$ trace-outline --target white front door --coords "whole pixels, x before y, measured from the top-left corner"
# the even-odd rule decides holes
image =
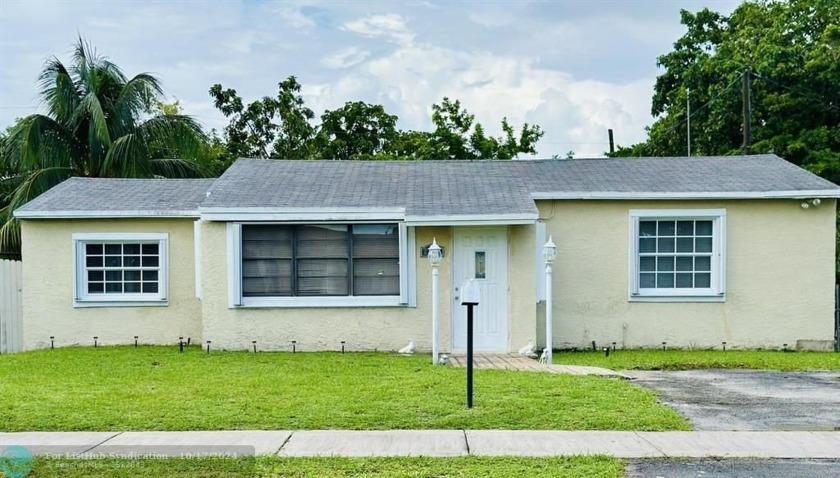
[[[480,303],[474,310],[474,351],[508,351],[507,293],[508,289],[507,276],[507,229],[503,227],[455,227],[453,259],[452,350],[465,350],[467,341],[467,307],[460,304],[460,288],[465,280],[471,278],[475,279],[480,289]]]

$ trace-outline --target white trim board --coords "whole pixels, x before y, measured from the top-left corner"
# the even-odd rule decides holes
[[[535,266],[536,299],[537,303],[546,300],[546,283],[545,274],[546,264],[543,250],[549,236],[547,232],[547,227],[545,222],[537,222],[535,229]]]
[[[409,226],[488,226],[527,225],[536,223],[539,214],[535,213],[516,214],[456,215],[424,216],[408,216],[405,220]]]
[[[605,191],[589,192],[585,191],[577,192],[539,192],[530,194],[533,200],[550,200],[555,199],[564,200],[679,200],[718,199],[722,200],[731,199],[799,199],[822,198],[840,198],[840,189],[834,190],[800,190],[778,191],[766,191],[698,192],[613,192]]]
[[[246,308],[319,308],[350,307],[404,307],[408,305],[401,302],[400,296],[321,296],[319,297],[253,297],[243,298],[242,303],[231,308],[241,309]]]
[[[195,294],[196,298],[201,299],[202,295],[202,244],[201,233],[202,223],[201,219],[197,219],[194,223],[193,235],[194,255],[194,268]]]
[[[21,219],[44,219],[61,218],[84,219],[107,218],[151,218],[182,217],[197,218],[201,215],[198,210],[130,210],[110,211],[106,210],[88,211],[25,211],[15,210],[14,217]]]
[[[323,222],[350,221],[387,221],[398,222],[403,220],[405,216],[404,208],[281,208],[251,207],[253,208],[200,208],[202,220],[215,221],[261,221],[284,222],[318,221]]]
[[[283,210],[272,208],[245,208],[238,210],[225,209],[217,211],[213,209],[202,209],[201,220],[209,221],[260,223],[258,222],[303,224],[308,223],[349,222],[356,223],[385,221],[403,223],[408,227],[425,226],[475,226],[520,225],[534,224],[538,218],[538,213],[512,214],[502,214],[418,216],[406,216],[403,208],[338,209],[302,208]]]
[[[132,241],[155,240],[168,240],[168,233],[74,233],[71,238],[75,241],[123,241],[128,242]]]

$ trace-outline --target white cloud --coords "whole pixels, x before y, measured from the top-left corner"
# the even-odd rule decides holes
[[[322,58],[320,63],[325,67],[333,69],[342,69],[354,66],[364,61],[370,56],[370,52],[366,50],[362,50],[356,47],[348,47],[335,52]]]
[[[280,5],[274,10],[286,24],[297,29],[303,29],[315,27],[317,25],[313,20],[302,13],[299,8]]]
[[[383,103],[400,117],[402,128],[425,129],[430,127],[430,106],[446,96],[460,101],[491,134],[501,134],[499,122],[506,116],[516,127],[525,122],[540,125],[547,133],[539,146],[539,157],[545,157],[574,150],[578,157],[599,156],[608,149],[607,128],[614,128],[623,145],[644,139],[643,127],[649,120],[649,104],[642,98],[648,98],[653,79],[642,80],[625,85],[594,81],[579,81],[569,74],[540,68],[528,59],[501,56],[488,52],[468,52],[419,44],[405,46],[386,56],[367,61],[330,83],[318,85],[319,96],[312,99],[322,108],[333,108],[347,98],[372,98]]]
[[[384,37],[398,44],[404,45],[411,44],[414,38],[414,34],[408,30],[405,20],[401,15],[391,13],[387,14],[369,15],[343,24],[341,29],[369,37]]]
[[[0,45],[5,53],[0,56],[0,129],[10,125],[14,118],[38,111],[36,79],[46,57],[54,55],[69,61],[73,42],[80,33],[131,76],[146,70],[160,77],[169,96],[180,98],[186,113],[196,116],[206,127],[222,128],[228,122],[214,107],[207,91],[214,82],[235,90],[248,102],[277,92],[277,83],[290,75],[298,76],[307,105],[318,114],[355,100],[383,104],[390,113],[399,115],[401,128],[429,128],[431,107],[445,96],[460,100],[492,134],[499,134],[498,121],[505,115],[517,126],[526,121],[543,127],[547,133],[539,147],[541,157],[574,150],[580,156],[597,155],[607,149],[606,128],[615,129],[617,143],[626,145],[644,139],[644,127],[651,122],[649,107],[656,70],[655,57],[669,50],[685,29],[679,23],[679,7],[695,11],[705,5],[728,14],[740,0],[684,0],[677,2],[621,1],[608,13],[596,2],[485,2],[479,10],[471,1],[423,2],[336,2],[332,0],[290,0],[206,2],[199,9],[194,2],[114,2],[103,10],[101,0],[0,0]]]
[[[471,21],[479,25],[492,28],[501,27],[513,24],[516,20],[515,16],[511,15],[499,10],[493,10],[477,9],[477,10],[469,13],[467,18]]]

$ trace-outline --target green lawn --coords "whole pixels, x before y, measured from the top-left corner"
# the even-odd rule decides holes
[[[38,351],[0,356],[0,431],[296,429],[496,429],[635,430],[689,430],[690,424],[673,410],[657,403],[654,393],[618,379],[479,369],[475,374],[475,409],[465,408],[465,369],[431,366],[429,356],[399,356],[380,353],[289,353],[203,352],[195,346],[180,355],[176,347],[119,347],[80,347]]]
[[[605,357],[604,352],[555,352],[553,358],[555,364],[587,365],[603,367],[615,370],[677,370],[719,368],[766,369],[770,370],[793,371],[840,370],[840,352],[798,352],[764,351],[663,350],[653,349],[646,350],[635,349],[633,350],[618,350]]]
[[[135,459],[36,459],[31,477],[61,476],[65,478],[109,477],[187,477],[322,477],[327,478],[350,477],[358,478],[369,477],[432,477],[529,476],[581,478],[618,478],[622,476],[623,466],[620,460],[602,456],[555,457],[549,458],[486,457],[465,457],[441,458],[416,457],[406,458],[289,458],[269,457],[247,458],[203,458]]]

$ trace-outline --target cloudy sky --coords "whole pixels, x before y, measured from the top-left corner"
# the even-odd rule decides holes
[[[174,1],[170,0],[96,1],[0,0],[0,127],[6,128],[15,118],[39,111],[35,81],[46,57],[53,55],[66,62],[79,33],[130,75],[150,71],[162,80],[169,99],[178,99],[186,111],[208,128],[222,129],[227,120],[215,110],[207,91],[215,82],[236,89],[246,101],[275,94],[278,81],[294,74],[304,86],[305,100],[317,114],[355,100],[381,104],[400,119],[400,128],[429,129],[431,105],[446,96],[459,99],[490,132],[499,133],[498,122],[505,115],[516,125],[526,122],[540,125],[547,133],[538,146],[540,158],[575,150],[577,157],[598,156],[608,148],[607,128],[614,129],[617,143],[626,145],[644,139],[644,127],[651,123],[650,100],[657,71],[656,56],[668,52],[684,30],[679,23],[679,9],[696,11],[706,6],[727,14],[740,2],[736,0],[605,0],[521,1],[509,0],[455,1],[283,1],[259,0]]]

